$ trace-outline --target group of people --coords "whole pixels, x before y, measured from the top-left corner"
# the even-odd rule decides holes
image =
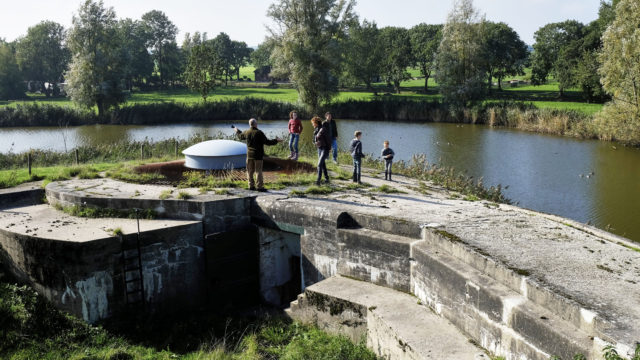
[[[242,140],[246,140],[247,146],[247,171],[249,190],[265,191],[262,170],[264,151],[264,145],[274,145],[283,140],[277,138],[269,140],[257,126],[257,120],[253,118],[249,120],[250,129],[243,132],[233,126],[238,137]],[[323,175],[325,184],[330,182],[325,162],[331,153],[335,164],[338,159],[338,149],[337,145],[338,131],[337,125],[330,112],[327,112],[323,121],[319,116],[314,116],[311,120],[313,128],[313,140],[318,152],[317,175],[316,185],[320,185]],[[289,144],[290,154],[288,158],[295,161],[299,155],[299,139],[303,129],[302,121],[298,118],[298,114],[295,110],[290,112],[288,125],[289,133]],[[364,156],[362,149],[362,131],[355,131],[354,138],[350,144],[350,151],[353,161],[353,182],[361,184],[361,167]],[[395,153],[389,146],[389,140],[384,140],[381,156],[385,163],[385,180],[391,181],[392,164]],[[258,175],[254,181],[254,174]]]

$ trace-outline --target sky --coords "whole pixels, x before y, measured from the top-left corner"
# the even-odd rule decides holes
[[[210,39],[221,32],[227,33],[233,40],[244,41],[250,46],[254,47],[261,43],[267,33],[264,26],[271,23],[266,15],[268,7],[277,0],[104,0],[105,5],[113,8],[119,18],[140,19],[145,12],[156,9],[163,11],[179,29],[177,40],[180,45],[186,32],[207,32]],[[597,18],[600,0],[475,0],[474,5],[487,20],[506,23],[516,30],[523,41],[530,45],[534,42],[534,32],[545,24],[572,19],[587,23]],[[399,26],[407,28],[423,22],[431,24],[444,23],[453,4],[453,0],[357,0],[356,11],[361,19],[374,20],[379,27],[390,26]],[[51,20],[59,23],[66,27],[70,27],[72,17],[83,0],[1,0],[4,4],[0,13],[0,37],[10,42],[26,33],[28,28],[44,20]]]

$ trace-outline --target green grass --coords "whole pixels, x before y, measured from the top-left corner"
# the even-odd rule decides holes
[[[156,212],[152,209],[144,209],[140,212],[136,213],[136,210],[124,210],[109,208],[98,208],[94,207],[73,205],[69,206],[64,206],[56,203],[54,207],[58,210],[73,216],[87,218],[124,218],[135,219],[137,217],[141,219],[155,219],[157,216]]]
[[[228,320],[205,309],[157,315],[142,313],[132,313],[118,321],[114,319],[104,324],[106,328],[89,325],[57,309],[28,286],[16,286],[0,280],[0,354],[0,358],[11,360],[44,359],[52,360],[83,359],[133,359],[137,360],[148,359],[161,360],[168,359],[203,360],[316,359],[375,360],[375,356],[363,343],[354,344],[345,337],[329,335],[316,328],[278,318],[268,318]]]
[[[0,170],[0,188],[7,188],[16,186],[26,182],[43,180],[46,182],[68,180],[74,177],[85,179],[90,179],[99,177],[99,172],[105,171],[116,167],[116,164],[102,163],[97,164],[74,166],[61,166],[39,167],[32,168],[32,174],[29,176],[28,169],[24,168],[7,170]]]
[[[579,89],[566,89],[564,99],[558,99],[558,83],[552,80],[545,84],[537,86],[531,85],[521,85],[517,87],[504,86],[502,91],[494,87],[491,93],[487,95],[486,102],[507,100],[533,103],[536,107],[579,111],[589,115],[596,113],[602,108],[602,104],[590,104],[585,101]],[[288,103],[297,103],[298,95],[295,89],[289,84],[281,84],[276,88],[266,87],[264,83],[244,82],[237,82],[235,86],[224,86],[216,88],[208,98],[209,102],[215,101],[232,100],[249,97]],[[420,100],[437,100],[441,98],[437,90],[438,85],[433,78],[429,79],[429,93],[423,93],[424,81],[417,69],[409,69],[414,78],[401,83],[402,90],[400,94],[393,93],[393,89],[387,87],[385,82],[373,84],[379,94],[390,93],[384,97]],[[133,92],[126,101],[128,105],[172,102],[190,104],[197,104],[203,101],[199,94],[185,89],[172,89],[146,92]],[[68,98],[47,98],[39,94],[28,94],[30,99],[5,102],[0,102],[0,107],[33,102],[53,104],[63,106],[74,106]],[[357,89],[343,89],[333,100],[337,102],[343,102],[349,100],[372,100],[377,98],[370,92],[361,87]],[[253,75],[253,67],[246,67],[241,70],[241,76]],[[526,78],[526,75],[513,78]]]

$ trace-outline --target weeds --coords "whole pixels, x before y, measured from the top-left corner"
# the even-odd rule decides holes
[[[289,194],[291,196],[303,197],[307,195],[326,195],[330,194],[339,190],[338,188],[329,186],[328,185],[322,186],[312,185],[304,190],[300,190],[296,189],[290,191]]]
[[[172,196],[173,192],[173,190],[169,189],[165,190],[163,190],[159,196],[160,201],[161,200],[165,200],[168,199]]]
[[[87,218],[124,218],[135,219],[136,215],[141,219],[154,219],[157,217],[157,213],[151,209],[144,209],[136,214],[136,211],[132,209],[124,210],[109,208],[97,208],[86,206],[70,205],[72,206],[64,206],[57,202],[54,206],[57,210],[62,211],[72,216]]]
[[[192,198],[193,196],[187,192],[185,191],[180,191],[177,196],[178,199],[183,200],[187,200]]]

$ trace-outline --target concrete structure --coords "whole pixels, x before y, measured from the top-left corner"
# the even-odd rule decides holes
[[[241,142],[230,140],[209,140],[194,145],[181,152],[185,155],[185,166],[192,169],[211,170],[234,169],[246,167],[246,157],[247,149],[245,144]]]
[[[51,204],[129,209],[136,207],[155,209],[162,219],[143,221],[144,286],[149,305],[161,307],[165,302],[207,301],[223,307],[245,301],[283,305],[292,300],[290,316],[357,337],[366,336],[374,351],[387,358],[444,358],[458,348],[462,359],[480,356],[474,347],[457,345],[471,340],[489,352],[510,359],[547,359],[554,354],[568,360],[580,352],[590,359],[600,358],[603,347],[610,344],[629,357],[640,336],[640,251],[636,244],[602,231],[562,218],[484,201],[464,201],[445,190],[427,184],[429,195],[419,193],[416,181],[399,177],[393,186],[407,193],[383,194],[367,191],[347,191],[316,198],[290,198],[286,189],[261,195],[235,189],[228,195],[198,194],[195,189],[185,189],[193,195],[192,200],[158,199],[168,187],[126,184],[105,179],[50,183],[45,192]],[[72,219],[44,204],[18,204],[13,201],[1,201],[7,209],[0,212],[0,255],[12,271],[62,307],[91,321],[117,314],[124,305],[121,255],[123,246],[106,229],[121,226],[126,238],[133,233],[130,219]],[[438,334],[448,334],[451,344],[437,338]],[[21,198],[4,192],[0,200]],[[366,182],[381,184],[381,180],[367,177]]]

